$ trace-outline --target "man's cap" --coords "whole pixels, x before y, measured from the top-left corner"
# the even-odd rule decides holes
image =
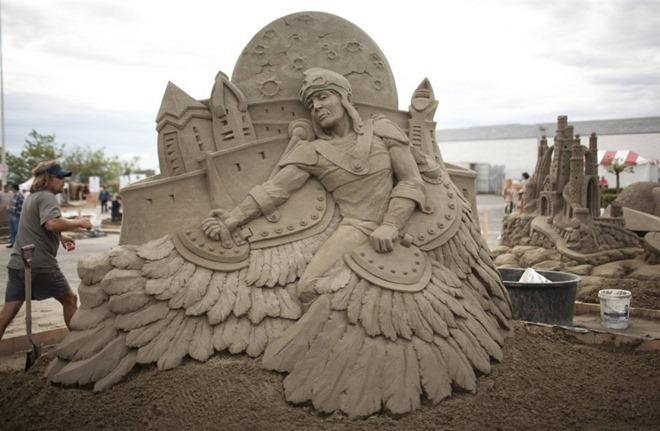
[[[68,177],[72,175],[72,172],[64,169],[58,164],[54,164],[45,171],[50,174],[61,178]]]

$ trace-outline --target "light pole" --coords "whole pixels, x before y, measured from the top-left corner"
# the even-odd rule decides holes
[[[2,42],[2,24],[1,1],[0,4],[0,119],[0,164],[1,162],[0,180],[3,190],[6,183],[8,171],[6,162],[5,131],[4,90],[3,67]]]

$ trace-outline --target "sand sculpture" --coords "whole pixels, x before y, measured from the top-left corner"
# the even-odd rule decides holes
[[[595,133],[590,134],[588,147],[581,145],[580,135],[574,136],[572,126],[568,124],[567,116],[559,116],[553,146],[549,147],[545,135],[540,140],[538,146],[538,157],[535,171],[526,186],[524,197],[525,201],[524,213],[507,217],[503,223],[502,244],[509,246],[520,245],[532,245],[556,250],[566,259],[579,263],[595,265],[636,256],[642,253],[641,243],[637,236],[625,228],[625,220],[619,215],[608,217],[600,217],[600,192],[598,184],[597,137]]]
[[[284,394],[293,403],[311,402],[315,409],[361,417],[385,410],[399,414],[417,409],[423,397],[437,403],[458,388],[475,392],[477,375],[491,372],[491,359],[501,360],[503,340],[509,329],[510,301],[475,223],[465,192],[470,192],[471,173],[446,167],[435,144],[433,114],[437,105],[430,83],[425,79],[413,95],[409,112],[398,111],[396,88],[386,59],[366,33],[339,17],[322,13],[298,13],[276,20],[259,32],[245,48],[231,79],[219,72],[209,100],[196,101],[169,83],[157,118],[161,174],[122,191],[126,210],[120,246],[103,255],[86,257],[79,263],[81,307],[72,320],[73,330],[63,341],[46,373],[50,381],[67,385],[93,385],[95,391],[103,391],[120,381],[137,364],[156,363],[159,369],[173,369],[188,356],[204,362],[218,351],[260,357],[264,368],[285,373]]]
[[[645,257],[648,263],[656,264],[660,263],[660,183],[656,182],[638,182],[630,185],[621,191],[614,202],[614,204],[606,209],[606,214],[618,213],[624,218],[627,228],[645,237],[643,243],[646,252]]]

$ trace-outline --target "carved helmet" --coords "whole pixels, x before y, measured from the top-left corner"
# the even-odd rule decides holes
[[[299,95],[301,101],[308,110],[311,106],[311,99],[314,94],[323,90],[331,90],[337,93],[340,97],[342,105],[351,119],[353,124],[354,132],[361,133],[362,121],[359,115],[351,102],[352,96],[352,91],[350,83],[345,77],[340,74],[330,70],[321,68],[310,68],[305,71]],[[318,125],[314,124],[314,128],[319,136]]]

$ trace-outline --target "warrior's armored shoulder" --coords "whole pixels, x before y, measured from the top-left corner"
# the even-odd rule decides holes
[[[310,166],[316,164],[318,160],[318,156],[313,144],[308,141],[301,140],[290,150],[284,154],[279,163],[280,168],[289,165],[306,165]]]
[[[375,135],[387,140],[392,140],[402,144],[408,144],[409,140],[407,136],[403,131],[403,130],[390,120],[381,116],[380,118],[374,119],[374,133]]]

